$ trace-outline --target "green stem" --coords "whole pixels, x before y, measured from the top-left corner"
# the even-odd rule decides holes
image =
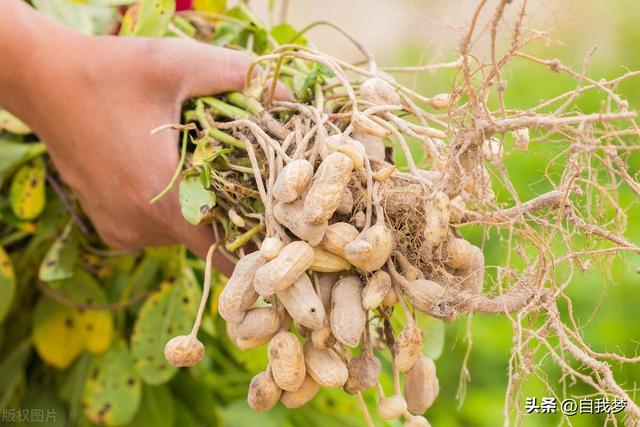
[[[234,252],[235,251],[246,244],[257,234],[265,228],[262,224],[258,224],[239,236],[232,242],[225,245],[225,249],[230,252]]]
[[[215,114],[236,120],[241,119],[246,119],[250,117],[250,114],[246,111],[235,106],[228,104],[221,100],[213,97],[202,97],[201,100],[210,107]]]
[[[188,134],[188,130],[183,131],[183,135],[181,153],[178,165],[167,187],[163,190],[150,201],[151,205],[157,201],[169,192],[178,179],[180,175],[185,161],[187,148]]]
[[[211,137],[233,147],[246,151],[246,147],[244,143],[238,139],[214,127],[210,127],[207,131],[207,134]]]
[[[254,98],[246,95],[240,92],[231,92],[226,95],[227,100],[233,104],[243,109],[249,111],[253,115],[257,115],[264,111],[264,107]]]
[[[18,230],[4,237],[0,240],[0,246],[4,247],[23,239],[27,237],[32,235],[32,233],[20,230]]]

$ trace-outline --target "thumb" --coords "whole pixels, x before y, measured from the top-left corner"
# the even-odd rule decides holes
[[[251,56],[244,52],[183,39],[174,39],[172,43],[176,43],[176,48],[181,54],[180,64],[175,64],[180,67],[184,89],[184,98],[199,96],[214,95],[226,92],[244,90],[247,74],[252,67],[253,60]],[[288,90],[282,84],[278,84],[276,88],[275,97],[279,99],[286,99],[290,97]],[[261,68],[255,64],[252,71],[254,74],[262,72]]]

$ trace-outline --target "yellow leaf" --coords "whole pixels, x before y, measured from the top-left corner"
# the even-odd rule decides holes
[[[197,11],[212,13],[219,13],[223,12],[226,8],[226,0],[193,0],[193,9]]]
[[[9,312],[13,302],[16,287],[15,274],[11,260],[5,250],[0,245],[0,323],[2,323]]]
[[[72,308],[46,298],[41,298],[36,307],[34,315],[34,323],[32,335],[34,346],[41,359],[46,363],[60,369],[64,369],[69,366],[82,351],[85,344],[85,334],[83,330],[83,321],[77,311]]]
[[[80,314],[84,333],[84,349],[91,353],[97,354],[106,351],[109,347],[111,343],[113,335],[113,319],[111,313],[106,311],[87,310]]]
[[[25,220],[31,220],[37,218],[43,210],[45,206],[45,185],[46,169],[43,159],[39,157],[22,166],[16,173],[13,178],[10,189],[10,202],[12,210],[18,219]]]

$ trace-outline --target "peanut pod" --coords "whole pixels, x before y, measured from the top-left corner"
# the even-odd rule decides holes
[[[377,308],[383,301],[392,287],[391,278],[388,273],[382,270],[378,270],[369,278],[362,292],[362,303],[365,310]]]
[[[297,323],[312,330],[320,329],[324,323],[325,311],[322,302],[314,290],[312,282],[307,274],[303,273],[292,285],[276,293],[278,297],[289,314]]]
[[[274,216],[278,222],[292,232],[296,236],[314,246],[320,243],[324,235],[327,228],[327,223],[311,224],[306,222],[304,211],[304,201],[297,200],[291,203],[276,202],[273,210]]]
[[[346,222],[338,222],[328,226],[320,243],[320,246],[325,250],[341,257],[345,259],[345,246],[349,243],[357,238],[360,233],[358,231],[354,226]]]
[[[253,377],[249,386],[247,401],[251,409],[256,412],[262,412],[273,408],[281,397],[282,391],[277,385],[273,379],[269,370],[258,373],[258,374]]]
[[[296,281],[310,266],[313,260],[314,254],[313,248],[307,243],[302,241],[294,241],[285,246],[276,258],[268,262],[258,269],[254,277],[254,288],[259,295],[266,296],[270,296],[277,292],[285,289]]]
[[[332,331],[337,340],[346,346],[353,347],[357,346],[364,331],[367,317],[366,312],[362,305],[362,284],[360,280],[357,276],[351,275],[340,279],[334,286],[332,290],[332,305],[330,317]]]
[[[348,379],[348,371],[346,365],[342,362],[341,358],[330,349],[324,350],[319,350],[315,348],[311,342],[307,342],[304,346],[304,355],[307,372],[320,386],[332,388],[337,387],[342,387]]]
[[[330,273],[348,270],[351,266],[350,262],[339,256],[324,250],[318,247],[314,247],[314,258],[310,267],[310,270],[318,272]]]
[[[404,394],[406,399],[408,409],[411,413],[418,414],[424,413],[432,404],[439,392],[439,385],[436,373],[436,367],[433,361],[422,354],[421,353],[413,367],[405,374]]]
[[[285,407],[290,409],[302,407],[314,397],[320,389],[320,385],[310,376],[306,375],[301,387],[294,391],[285,391],[282,393],[281,400]]]
[[[306,159],[298,159],[292,161],[284,167],[278,176],[273,187],[272,194],[275,199],[282,202],[292,202],[302,195],[307,188],[313,175],[313,166]]]
[[[313,178],[312,184],[304,200],[304,214],[307,222],[313,224],[323,224],[331,217],[337,208],[340,202],[341,196],[350,179],[353,168],[353,163],[351,158],[341,153],[336,152],[326,157],[319,166]]]
[[[299,389],[302,385],[306,375],[306,370],[303,353],[303,349],[296,335],[290,332],[284,331],[280,331],[273,337],[269,343],[267,352],[272,376],[275,382],[282,390],[289,391],[294,391]]]
[[[255,291],[253,284],[254,276],[257,270],[265,264],[266,260],[258,250],[240,259],[236,265],[230,278],[224,287],[219,297],[218,304],[218,311],[223,318],[228,322],[237,322],[241,321],[247,310],[258,300],[258,295]]]

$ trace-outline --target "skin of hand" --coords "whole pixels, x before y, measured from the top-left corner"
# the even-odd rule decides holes
[[[134,248],[182,243],[202,257],[214,240],[210,226],[192,226],[182,218],[176,187],[153,205],[149,201],[167,185],[178,164],[178,132],[170,129],[150,136],[150,130],[167,123],[179,123],[181,104],[190,97],[242,89],[251,58],[243,53],[183,39],[122,38],[109,36],[87,37],[63,28],[16,0],[3,0],[0,12],[0,46],[0,62],[10,65],[0,72],[0,104],[29,124],[47,147],[54,163],[67,185],[72,189],[103,240],[114,248]],[[232,265],[220,255],[214,262],[224,273],[231,271]],[[1,22],[12,14],[12,32]],[[280,87],[278,97],[287,97],[286,92]]]

